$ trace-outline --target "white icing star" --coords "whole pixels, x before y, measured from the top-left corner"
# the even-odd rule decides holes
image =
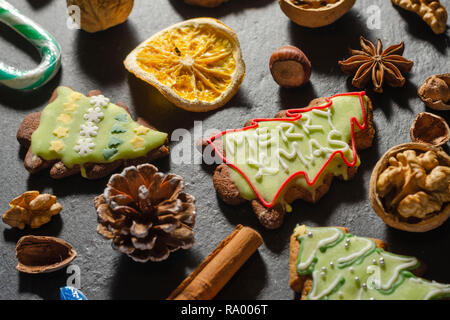
[[[84,114],[84,119],[88,121],[97,123],[101,121],[103,119],[104,115],[104,114],[99,107],[94,107],[96,108],[90,108],[88,109],[86,114]]]
[[[81,127],[80,135],[83,136],[87,137],[85,138],[93,137],[97,136],[98,127],[94,125],[94,123],[90,121],[89,121],[85,123],[87,124],[82,124]]]
[[[78,140],[77,144],[74,148],[74,150],[80,154],[82,156],[88,155],[88,154],[92,153],[92,148],[96,147],[95,146],[95,143],[92,142],[92,138],[82,138]]]
[[[96,96],[92,96],[90,100],[90,104],[95,106],[96,107],[106,107],[109,103],[110,100],[104,96],[102,95],[98,95]]]

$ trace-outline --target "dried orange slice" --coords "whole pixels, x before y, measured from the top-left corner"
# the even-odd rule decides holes
[[[142,43],[128,55],[124,63],[127,70],[158,89],[166,98],[177,106],[190,111],[203,112],[221,107],[235,95],[245,75],[245,67],[237,35],[232,29],[218,20],[211,18],[197,18],[178,23],[159,32]]]

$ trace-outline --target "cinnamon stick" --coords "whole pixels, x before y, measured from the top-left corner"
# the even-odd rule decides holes
[[[215,297],[217,294],[240,268],[257,249],[263,242],[261,237],[258,232],[248,227],[244,227],[239,224],[234,231],[222,241],[216,249],[203,261],[201,265],[184,280],[171,294],[167,300],[209,300]]]

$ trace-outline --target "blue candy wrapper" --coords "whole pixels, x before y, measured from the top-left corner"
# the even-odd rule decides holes
[[[64,287],[63,286],[60,290],[60,300],[87,300],[87,299],[83,293],[76,288],[68,286]]]

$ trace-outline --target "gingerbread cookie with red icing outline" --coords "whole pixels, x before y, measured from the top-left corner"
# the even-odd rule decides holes
[[[417,258],[393,253],[387,251],[387,243],[382,240],[350,234],[345,227],[311,227],[298,224],[290,238],[289,283],[292,290],[299,295],[301,300],[413,300],[450,299],[450,284],[445,284],[420,278],[425,272],[426,268],[425,264]]]
[[[258,190],[251,184],[252,180],[227,158],[227,153],[222,137],[229,133],[258,128],[261,123],[285,119],[300,121],[299,113],[306,118],[305,114],[310,111],[318,114],[328,112],[333,107],[332,99],[341,96],[340,94],[329,98],[319,98],[312,100],[306,108],[285,110],[277,113],[273,119],[258,119],[247,121],[243,129],[229,130],[201,142],[203,147],[212,146],[215,153],[225,161],[217,167],[213,176],[213,184],[220,198],[229,205],[236,205],[250,201],[253,210],[262,225],[269,229],[276,229],[282,224],[286,210],[290,204],[297,199],[302,199],[309,202],[315,203],[328,191],[334,177],[343,178],[347,180],[353,178],[357,171],[357,155],[356,150],[362,150],[371,147],[375,132],[373,125],[373,106],[371,100],[363,93],[357,93],[343,94],[342,96],[349,95],[359,95],[361,101],[361,106],[365,106],[362,116],[363,123],[354,127],[354,117],[350,120],[352,133],[348,143],[353,151],[354,159],[353,163],[342,162],[343,167],[338,173],[324,170],[325,166],[315,178],[306,181],[312,180],[313,192],[306,184],[288,183],[283,184],[274,199],[265,199],[258,194]],[[252,199],[244,196],[235,181],[237,170],[257,195]],[[287,180],[291,182],[302,178],[306,179],[307,175],[303,173],[303,177],[298,178],[300,172],[294,172]],[[262,180],[271,175],[270,171],[267,176],[262,175]],[[294,131],[290,130],[291,136],[295,136]],[[331,155],[330,159],[334,158],[336,152]],[[288,133],[290,129],[286,129],[284,133]],[[345,158],[341,152],[341,159]],[[314,124],[309,126],[314,129]]]
[[[138,152],[135,157],[120,158],[117,146],[127,142],[120,138],[124,132],[126,125],[121,123],[133,123],[137,130],[135,140],[141,151],[147,142],[145,139],[148,132],[155,132],[162,134],[144,120],[138,117],[135,122],[128,108],[124,103],[119,102],[114,105],[97,90],[92,90],[85,96],[68,87],[57,87],[53,93],[46,108],[58,99],[58,90],[71,90],[71,101],[64,102],[65,118],[57,118],[53,120],[62,124],[53,131],[55,144],[49,148],[55,147],[53,152],[60,151],[47,160],[43,157],[32,152],[32,136],[40,126],[43,112],[47,112],[48,117],[52,117],[48,111],[32,113],[25,117],[20,126],[17,133],[17,139],[21,146],[27,150],[24,160],[24,166],[32,175],[50,167],[49,173],[52,178],[59,179],[78,174],[82,171],[83,176],[88,179],[100,179],[124,167],[146,163],[167,156],[169,152],[167,134],[158,136],[162,143],[143,154]],[[79,141],[90,142],[84,149],[78,144],[72,148],[84,155],[91,156],[96,140],[106,133],[102,128],[102,123],[106,122],[108,106],[114,109],[114,113],[119,113],[111,130],[117,130],[115,136],[109,139],[108,144],[103,151],[105,159],[98,162],[92,161],[69,166],[62,160],[61,149],[64,139],[71,130],[79,130],[79,128],[72,128],[70,122],[78,117],[84,117],[79,120],[84,121],[79,132]],[[92,105],[88,106],[90,112],[76,115],[78,100],[87,98],[91,99]],[[107,157],[114,161],[107,161]],[[119,109],[126,112],[118,112]]]

